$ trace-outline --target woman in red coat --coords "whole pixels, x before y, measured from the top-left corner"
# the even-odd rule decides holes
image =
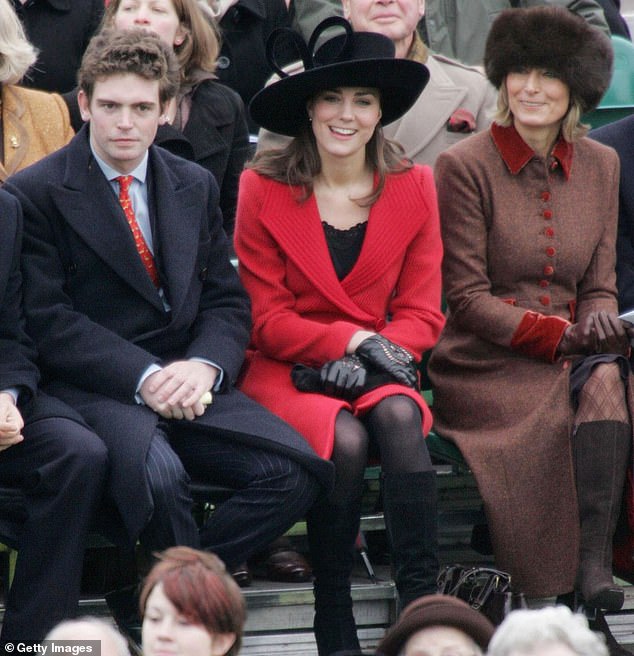
[[[435,590],[437,569],[435,476],[423,437],[431,427],[431,415],[417,389],[416,362],[436,341],[444,321],[440,309],[440,265],[442,252],[432,171],[405,161],[401,149],[383,138],[381,124],[395,120],[409,108],[428,81],[428,71],[421,63],[395,59],[393,42],[379,34],[353,33],[346,20],[334,18],[318,27],[317,34],[332,23],[343,26],[347,33],[328,40],[312,58],[305,50],[305,72],[283,78],[259,93],[249,106],[254,120],[267,129],[295,137],[284,150],[260,152],[241,177],[235,241],[243,283],[250,294],[253,308],[252,350],[240,388],[294,426],[321,456],[333,459],[337,472],[334,492],[315,507],[307,519],[315,579],[315,632],[320,656],[342,651],[360,653],[353,616],[349,582],[354,542],[358,531],[364,470],[370,449],[377,448],[381,458],[385,517],[401,605]]]

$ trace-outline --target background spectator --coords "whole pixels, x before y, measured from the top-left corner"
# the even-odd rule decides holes
[[[434,53],[443,55],[470,65],[481,65],[483,61],[485,42],[492,21],[499,12],[506,8],[547,5],[564,6],[585,18],[591,24],[609,34],[609,27],[602,10],[604,6],[619,0],[526,0],[415,0],[422,17],[420,26],[425,42]],[[304,33],[317,20],[332,15],[341,14],[340,0],[293,0],[295,25]],[[365,0],[366,10],[380,14],[384,7],[389,7],[390,12],[398,4],[391,0]]]
[[[608,650],[602,638],[590,629],[586,618],[580,614],[573,614],[565,605],[538,609],[512,611],[497,629],[489,645],[488,656],[608,656]]]
[[[0,183],[13,173],[33,163],[67,143],[73,136],[67,108],[60,96],[23,88],[17,85],[22,83],[29,68],[36,60],[36,51],[27,39],[12,7],[8,0],[0,0]]]
[[[627,39],[631,39],[631,36],[628,24],[620,12],[621,6],[621,0],[597,0],[604,12],[605,17],[612,35],[620,36]]]
[[[76,75],[84,52],[90,39],[98,28],[104,9],[104,0],[11,0],[14,7],[25,29],[28,38],[38,50],[37,60],[24,80],[24,85],[48,91],[63,93],[70,91],[76,86],[77,80]]]
[[[75,619],[63,621],[52,629],[43,640],[50,641],[99,641],[99,656],[131,656],[127,641],[118,630],[101,618],[85,616]]]
[[[431,595],[417,600],[404,609],[397,621],[386,633],[378,645],[377,656],[415,656],[423,653],[427,656],[441,656],[448,654],[483,656],[496,627],[480,612],[472,608],[462,600],[446,595]]]
[[[289,15],[285,0],[235,0],[231,2],[219,2],[215,0],[206,0],[221,32],[221,51],[217,61],[216,72],[219,80],[239,93],[246,107],[253,96],[259,91],[273,73],[266,56],[266,41],[270,33],[277,28],[290,26]],[[297,53],[292,49],[285,53],[278,53],[278,61],[282,66],[290,63],[297,57]],[[257,126],[247,117],[251,134],[257,135]]]

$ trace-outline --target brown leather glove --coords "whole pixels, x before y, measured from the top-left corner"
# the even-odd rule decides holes
[[[597,312],[593,312],[588,315],[580,322],[571,325],[567,327],[559,343],[558,350],[562,355],[574,355],[604,353],[626,354],[630,346],[628,334],[624,322],[619,319],[616,313],[611,313],[603,310]]]

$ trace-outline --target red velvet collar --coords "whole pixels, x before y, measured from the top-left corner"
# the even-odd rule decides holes
[[[535,152],[526,143],[519,134],[514,126],[504,127],[492,122],[491,129],[491,134],[494,142],[511,173],[515,175],[535,156]],[[560,136],[552,152],[552,156],[560,165],[566,178],[569,179],[572,163],[574,146]]]

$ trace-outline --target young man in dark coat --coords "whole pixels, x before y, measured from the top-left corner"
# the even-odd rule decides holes
[[[230,567],[239,563],[278,536],[303,515],[332,477],[331,464],[317,457],[299,434],[234,388],[249,337],[250,305],[229,258],[218,205],[218,188],[209,171],[152,145],[162,114],[177,85],[176,61],[157,35],[135,30],[103,31],[91,40],[80,69],[79,105],[87,124],[65,148],[7,180],[6,189],[20,200],[25,216],[24,262],[27,327],[39,346],[47,389],[73,406],[107,443],[111,467],[109,491],[122,518],[128,547],[138,540],[152,552],[177,544],[214,550]],[[227,485],[237,490],[231,498],[219,506],[199,532],[191,515],[189,478]]]
[[[0,485],[16,492],[14,503],[4,498],[0,518],[0,536],[3,541],[19,551],[12,584],[6,581],[5,610],[0,641],[0,648],[18,643],[31,643],[42,640],[53,625],[77,612],[85,541],[103,492],[107,465],[107,452],[103,443],[84,423],[79,415],[59,400],[37,393],[39,374],[34,362],[35,352],[24,331],[21,307],[20,245],[22,238],[22,215],[18,202],[4,191],[0,191],[0,212],[2,231],[0,242]]]

